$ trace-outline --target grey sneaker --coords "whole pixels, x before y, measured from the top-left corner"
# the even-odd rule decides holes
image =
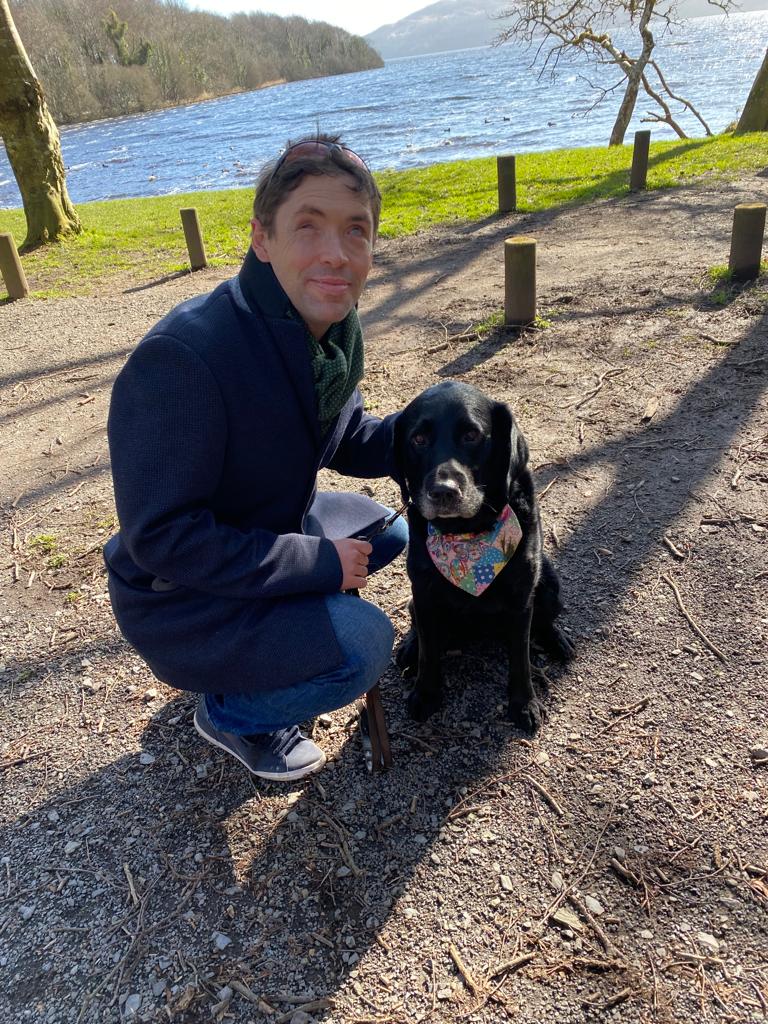
[[[291,781],[299,779],[321,768],[326,760],[325,754],[315,743],[303,735],[297,726],[279,730],[273,733],[242,736],[217,729],[209,719],[204,696],[202,695],[194,716],[194,725],[197,732],[210,743],[230,753],[259,778],[276,781]]]

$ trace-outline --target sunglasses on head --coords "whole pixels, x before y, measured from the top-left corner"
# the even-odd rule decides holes
[[[346,145],[334,142],[319,140],[311,140],[297,143],[289,147],[280,155],[273,169],[271,177],[273,178],[281,166],[294,160],[304,158],[310,158],[321,159],[330,153],[339,152],[352,162],[368,170],[367,164],[362,158]]]

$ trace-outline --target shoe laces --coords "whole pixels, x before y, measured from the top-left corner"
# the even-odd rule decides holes
[[[306,739],[301,732],[297,724],[287,728],[278,730],[269,735],[257,734],[244,738],[255,745],[267,747],[271,753],[277,756],[286,757],[302,742]]]

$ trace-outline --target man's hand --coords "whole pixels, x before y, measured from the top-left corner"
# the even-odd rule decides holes
[[[366,541],[350,539],[341,539],[332,542],[336,548],[341,563],[343,575],[341,590],[358,589],[367,586],[367,575],[368,557],[372,551],[372,545]]]

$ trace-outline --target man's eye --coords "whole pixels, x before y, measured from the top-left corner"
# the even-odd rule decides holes
[[[411,443],[416,447],[420,447],[424,446],[428,443],[426,435],[422,433],[417,433],[411,436]]]
[[[464,442],[469,443],[474,443],[480,440],[482,436],[481,432],[478,429],[472,428],[465,431],[462,438]]]

